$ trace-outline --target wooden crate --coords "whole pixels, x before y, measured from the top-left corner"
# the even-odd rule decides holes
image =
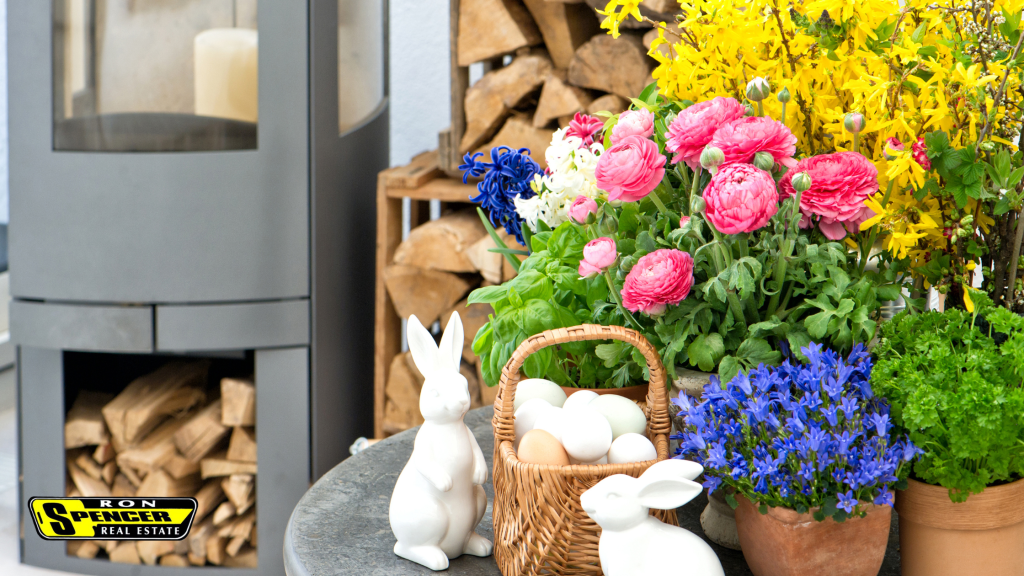
[[[419,155],[408,165],[385,170],[378,175],[377,206],[376,289],[375,298],[374,409],[375,438],[383,438],[386,434],[384,427],[385,390],[391,361],[401,350],[401,319],[397,313],[385,287],[383,274],[384,268],[390,264],[398,246],[402,241],[402,200],[407,197],[411,200],[410,225],[414,228],[430,219],[429,200],[440,200],[443,208],[449,204],[468,204],[470,197],[476,195],[476,186],[445,176],[438,166],[438,152],[434,151]]]

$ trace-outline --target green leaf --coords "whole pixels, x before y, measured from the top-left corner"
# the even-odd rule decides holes
[[[924,22],[917,27],[911,35],[911,39],[914,43],[918,44],[922,43],[922,41],[927,32],[928,28],[928,22]]]
[[[497,247],[502,248],[509,248],[497,233],[491,224],[489,219],[483,210],[479,207],[476,208],[479,217],[485,228]],[[519,272],[520,261],[509,254],[504,254],[505,257],[516,272]]]
[[[747,365],[752,367],[761,364],[776,365],[781,362],[781,352],[772,349],[771,345],[765,340],[758,338],[748,338],[738,348],[736,354],[739,358],[745,360]]]
[[[508,286],[504,285],[497,285],[478,288],[471,292],[467,300],[468,304],[486,303],[488,304],[496,302],[505,298],[508,291]]]
[[[730,355],[723,357],[719,365],[718,376],[722,382],[729,382],[739,374],[741,367],[739,360],[734,356]]]
[[[723,339],[718,333],[713,333],[708,335],[699,335],[687,348],[690,364],[698,366],[702,371],[709,372],[713,371],[715,366],[724,355],[725,348]]]
[[[658,89],[657,82],[655,81],[647,85],[641,92],[638,98],[641,101],[646,104],[653,104],[657,103]]]
[[[738,507],[738,503],[733,493],[727,493],[724,498],[727,504],[734,510]]]
[[[886,285],[881,285],[876,287],[876,293],[879,300],[886,301],[894,301],[899,299],[902,295],[902,287],[895,284],[888,284]]]

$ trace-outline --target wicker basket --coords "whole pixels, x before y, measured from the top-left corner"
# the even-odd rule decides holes
[[[650,371],[650,381],[645,411],[648,421],[648,433],[657,450],[659,461],[668,459],[670,424],[665,370],[656,349],[638,332],[618,326],[581,325],[573,328],[545,331],[526,340],[519,346],[503,370],[494,407],[495,452],[493,477],[495,492],[493,515],[496,561],[504,576],[551,574],[558,575],[601,575],[598,546],[600,529],[580,506],[580,495],[604,478],[614,474],[624,474],[637,477],[657,461],[626,464],[553,466],[519,462],[513,449],[514,433],[514,398],[521,367],[528,356],[546,347],[562,343],[590,340],[619,340],[635,346],[645,357]],[[652,515],[669,524],[678,525],[675,511],[652,510]]]

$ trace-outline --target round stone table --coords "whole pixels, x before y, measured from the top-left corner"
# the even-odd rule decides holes
[[[438,574],[422,566],[398,557],[393,552],[395,539],[390,529],[388,517],[389,501],[397,478],[410,456],[417,429],[412,429],[382,441],[336,466],[310,488],[297,505],[289,521],[284,540],[285,573],[289,576],[338,576],[342,575],[393,576]],[[470,412],[464,420],[475,435],[491,470],[493,456],[492,407],[484,407]],[[465,555],[451,561],[449,569],[442,573],[472,576],[500,576],[493,557],[479,558]],[[680,525],[703,538],[699,517],[708,502],[702,495],[678,510]],[[751,576],[740,552],[724,549],[712,543],[712,547],[718,555],[727,576]],[[878,576],[900,576],[895,515],[884,565]],[[488,509],[476,531],[493,542],[491,510],[493,487],[490,476],[485,487],[488,497]],[[686,558],[679,558],[680,574],[685,573]]]

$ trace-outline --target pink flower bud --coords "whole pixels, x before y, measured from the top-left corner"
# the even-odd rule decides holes
[[[579,273],[581,277],[591,277],[600,273],[606,268],[615,262],[618,255],[615,241],[607,237],[602,237],[591,241],[583,248],[583,258],[579,265]]]
[[[590,214],[596,214],[598,207],[596,201],[583,195],[578,195],[568,209],[568,216],[577,224],[585,224]]]
[[[684,227],[690,220],[690,216],[683,215],[680,219],[680,228]]]
[[[628,110],[621,113],[619,117],[618,121],[612,130],[611,139],[612,144],[616,144],[624,138],[630,136],[639,136],[643,138],[648,138],[654,133],[654,115],[648,109],[640,109],[638,110]]]

